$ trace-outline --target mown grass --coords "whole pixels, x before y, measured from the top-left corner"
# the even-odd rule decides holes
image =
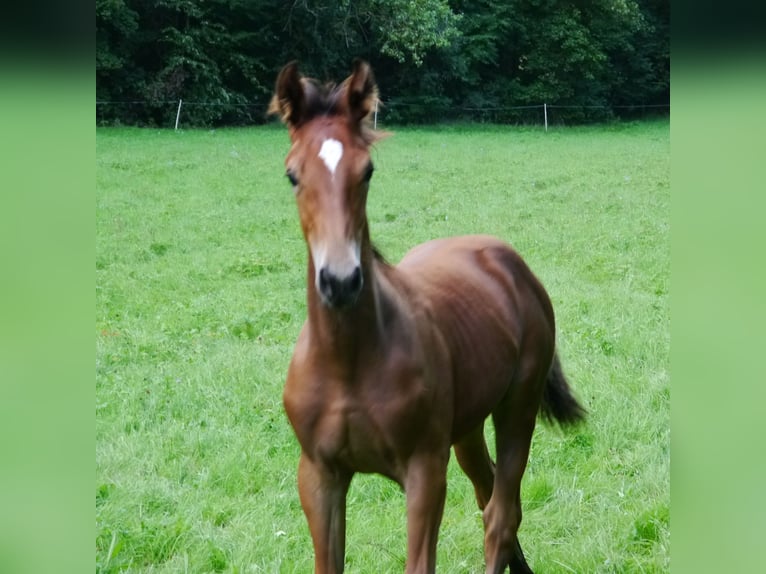
[[[292,346],[305,315],[305,249],[282,163],[288,144],[284,129],[273,127],[209,131],[97,130],[96,344],[96,572],[310,572],[313,550],[294,484],[299,449],[282,410],[281,391]],[[372,152],[376,167],[368,207],[373,239],[390,260],[397,261],[409,247],[433,237],[476,232],[496,234],[514,244],[546,286],[556,307],[560,353],[572,384],[591,414],[586,425],[570,433],[538,424],[523,488],[522,545],[535,572],[666,572],[669,567],[669,127],[667,121],[580,128],[448,127],[398,130]],[[405,554],[405,504],[397,485],[378,476],[357,476],[348,497],[347,572],[402,572]],[[450,461],[448,496],[439,544],[438,571],[454,573],[483,572],[481,520],[470,483]]]

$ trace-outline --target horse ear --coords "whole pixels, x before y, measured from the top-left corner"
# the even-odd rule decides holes
[[[368,115],[372,112],[378,99],[378,91],[370,65],[366,62],[360,59],[355,59],[353,63],[353,70],[352,74],[347,81],[347,101],[349,113],[352,120],[356,123],[360,122]]]
[[[304,111],[306,98],[303,84],[296,61],[292,61],[283,67],[278,76],[276,82],[275,92],[271,100],[268,111],[269,114],[279,114],[283,122],[290,127],[295,127],[301,122]]]

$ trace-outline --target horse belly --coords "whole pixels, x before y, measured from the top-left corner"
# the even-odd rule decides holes
[[[478,426],[491,413],[507,392],[513,379],[518,360],[518,343],[509,329],[490,324],[496,321],[496,317],[487,316],[484,322],[477,321],[469,327],[452,331],[452,343],[451,347],[453,370],[454,417],[453,428],[453,441],[458,439]]]

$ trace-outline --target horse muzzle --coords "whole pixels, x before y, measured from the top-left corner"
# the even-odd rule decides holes
[[[323,303],[329,307],[338,309],[348,307],[355,303],[361,291],[364,282],[361,267],[357,265],[348,273],[343,275],[334,273],[327,267],[321,268],[318,273],[316,286]]]

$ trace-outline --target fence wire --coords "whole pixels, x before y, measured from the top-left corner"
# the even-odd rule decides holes
[[[606,105],[552,104],[547,103],[507,106],[458,106],[429,99],[421,102],[407,102],[393,98],[381,101],[374,120],[379,124],[438,123],[454,121],[507,124],[540,125],[554,125],[598,122],[616,118],[627,119],[641,119],[670,113],[670,104],[622,104]],[[261,102],[215,102],[176,100],[96,100],[96,125],[129,125],[163,127],[193,127],[264,124],[268,122],[268,104]],[[125,107],[144,107],[141,114],[126,112]]]

